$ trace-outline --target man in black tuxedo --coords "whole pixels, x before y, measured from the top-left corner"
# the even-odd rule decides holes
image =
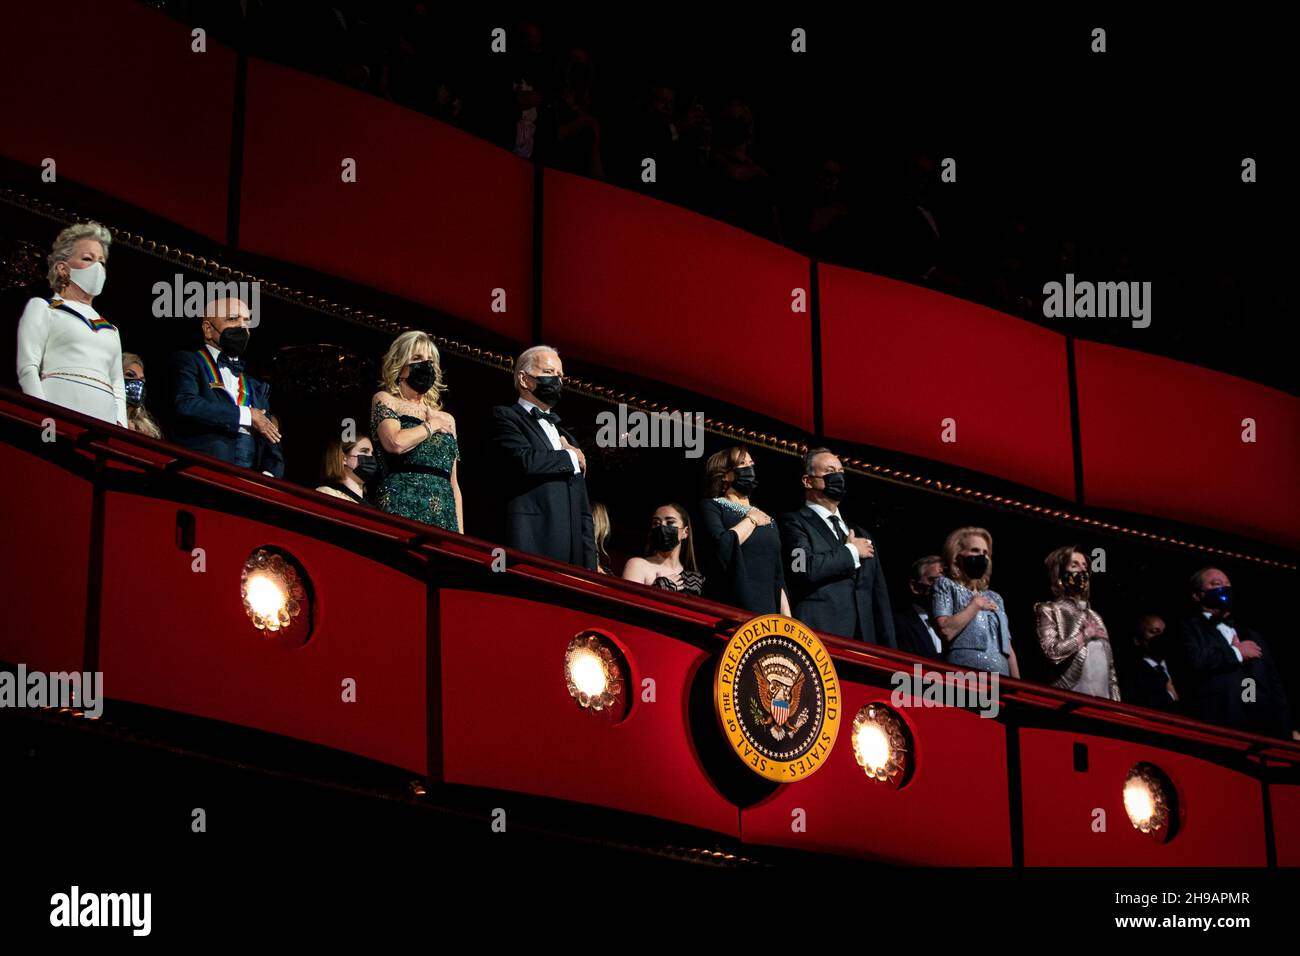
[[[173,426],[176,443],[241,467],[255,468],[272,477],[283,477],[284,463],[280,448],[281,435],[278,427],[269,414],[269,385],[249,375],[242,360],[250,338],[248,324],[251,317],[247,303],[232,297],[218,297],[208,304],[202,324],[203,347],[194,351],[173,353],[169,361],[173,401]]]
[[[593,523],[585,481],[586,459],[568,432],[559,427],[560,418],[552,411],[562,392],[563,366],[555,349],[540,345],[524,351],[515,362],[514,381],[519,400],[512,405],[494,407],[492,438],[506,494],[506,542],[513,548],[595,570],[596,564]]]
[[[1123,702],[1174,713],[1182,711],[1178,691],[1166,661],[1166,623],[1157,615],[1144,615],[1138,620],[1133,639],[1136,656],[1121,672],[1122,683],[1121,698]]]
[[[894,626],[898,648],[920,656],[935,659],[943,659],[943,643],[934,627],[931,617],[934,582],[943,575],[943,559],[937,555],[930,555],[918,559],[913,563],[908,585],[911,598],[910,607],[896,612],[894,616]]]
[[[789,563],[787,577],[794,617],[816,630],[891,647],[897,647],[887,590],[872,541],[860,527],[847,525],[839,512],[839,503],[845,496],[845,477],[841,461],[827,448],[816,448],[805,456],[805,473],[801,480],[806,501],[804,508],[780,516],[779,525],[784,553]]]
[[[1192,598],[1199,611],[1185,622],[1171,653],[1174,678],[1189,715],[1211,723],[1272,736],[1292,737],[1288,700],[1267,644],[1258,632],[1237,623],[1234,617],[1231,582],[1223,571],[1209,566],[1193,574],[1191,581]]]

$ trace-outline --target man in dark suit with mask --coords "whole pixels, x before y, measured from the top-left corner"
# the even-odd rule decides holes
[[[251,317],[247,303],[232,297],[218,297],[208,304],[202,324],[203,347],[195,351],[174,353],[170,359],[174,433],[177,443],[241,467],[255,468],[272,477],[283,477],[284,464],[280,448],[281,433],[269,413],[269,385],[251,376],[245,369],[243,358],[250,338],[249,325]]]
[[[1225,727],[1290,738],[1292,734],[1288,701],[1269,649],[1261,634],[1235,621],[1231,582],[1225,573],[1211,566],[1198,571],[1191,577],[1191,597],[1199,610],[1183,624],[1179,638],[1169,650],[1174,680],[1190,716]]]
[[[942,641],[935,629],[932,617],[932,599],[935,580],[943,576],[943,561],[939,555],[930,555],[918,559],[913,563],[909,580],[910,606],[894,614],[895,634],[898,648],[920,656],[935,659],[942,659],[944,650]]]
[[[1121,701],[1168,712],[1180,712],[1182,708],[1178,690],[1173,680],[1166,658],[1166,624],[1160,616],[1148,614],[1138,619],[1133,638],[1136,657],[1121,669]]]
[[[805,473],[801,480],[806,502],[802,509],[781,515],[779,521],[793,616],[815,630],[890,647],[897,647],[889,599],[873,542],[860,527],[848,525],[839,513],[839,503],[846,495],[845,478],[841,461],[827,448],[816,448],[805,456]]]
[[[506,496],[506,543],[513,548],[594,570],[597,566],[593,523],[585,481],[586,459],[553,410],[562,393],[563,367],[556,350],[541,344],[524,351],[514,363],[514,382],[518,397],[516,404],[494,407],[492,439]]]

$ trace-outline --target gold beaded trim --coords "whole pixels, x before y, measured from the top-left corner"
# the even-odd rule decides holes
[[[110,383],[92,376],[79,373],[63,371],[41,372],[42,381],[49,378],[63,378],[65,377],[83,379],[94,383],[102,387],[109,392],[113,392],[113,387]]]

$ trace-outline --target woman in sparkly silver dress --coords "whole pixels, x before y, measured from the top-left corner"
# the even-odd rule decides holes
[[[992,672],[1019,678],[1019,668],[1011,640],[1003,599],[989,588],[992,566],[992,540],[989,531],[976,527],[965,527],[953,531],[946,540],[943,551],[945,576],[936,580],[932,600],[932,616],[945,646],[944,660],[957,667]]]
[[[1051,685],[1088,695],[1119,700],[1120,695],[1110,642],[1102,619],[1089,605],[1090,585],[1087,557],[1073,545],[1054,550],[1045,560],[1053,600],[1035,605],[1038,638],[1044,653],[1053,669]]]

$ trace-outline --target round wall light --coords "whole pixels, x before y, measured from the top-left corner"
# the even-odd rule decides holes
[[[594,631],[583,631],[570,641],[564,654],[564,670],[566,686],[569,693],[581,708],[593,712],[608,712],[621,717],[626,705],[625,691],[627,670],[620,651],[606,636]]]
[[[912,763],[912,746],[904,721],[889,708],[877,701],[862,707],[855,717],[852,728],[852,748],[856,761],[867,777],[897,789],[909,779]]]
[[[241,574],[240,590],[244,610],[254,627],[269,637],[281,638],[291,643],[304,644],[311,634],[311,601],[306,576],[292,557],[275,549],[263,547],[254,551],[244,563]]]
[[[1162,842],[1166,842],[1173,837],[1178,822],[1176,789],[1167,775],[1153,764],[1140,762],[1130,770],[1123,787],[1123,801],[1126,812],[1134,828]]]

